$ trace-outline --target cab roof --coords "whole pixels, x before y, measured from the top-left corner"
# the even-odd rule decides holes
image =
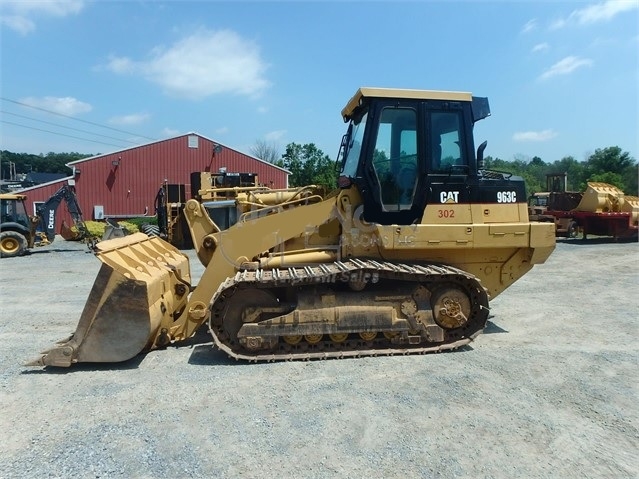
[[[468,92],[439,91],[431,90],[399,89],[387,88],[365,87],[361,87],[349,101],[342,111],[342,116],[346,122],[355,110],[360,104],[364,97],[391,98],[426,100],[438,100],[461,101],[472,102],[472,94]]]

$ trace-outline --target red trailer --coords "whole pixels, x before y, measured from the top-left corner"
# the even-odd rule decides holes
[[[545,215],[554,217],[558,236],[576,237],[580,231],[585,239],[588,235],[603,236],[611,236],[616,239],[625,238],[634,238],[638,237],[639,198],[625,195],[620,189],[605,183],[589,182],[586,190],[580,197],[575,197],[575,193],[551,193]],[[574,205],[577,199],[579,204]]]
[[[631,212],[594,212],[571,210],[573,211],[556,211],[550,210],[545,213],[554,217],[557,228],[557,235],[572,238],[576,238],[581,231],[584,239],[589,235],[602,236],[610,236],[616,238],[628,238],[637,237],[638,231],[637,221],[633,221]]]

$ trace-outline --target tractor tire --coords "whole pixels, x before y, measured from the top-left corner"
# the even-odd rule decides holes
[[[147,224],[142,224],[140,227],[141,231],[147,235],[148,236],[158,236],[160,235],[160,231],[158,226],[157,225]]]
[[[0,233],[0,257],[4,258],[13,257],[24,255],[27,251],[28,245],[27,239],[20,233],[13,231],[5,231]]]
[[[579,233],[579,227],[577,223],[578,222],[573,221],[569,224],[567,232],[567,238],[574,239],[578,237]]]

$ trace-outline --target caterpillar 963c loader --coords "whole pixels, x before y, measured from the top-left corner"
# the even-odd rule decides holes
[[[98,243],[96,254],[102,266],[74,334],[34,360],[30,365],[68,366],[76,362],[116,362],[190,337],[206,321],[216,346],[234,358],[252,361],[302,359],[417,353],[455,349],[470,342],[486,326],[490,301],[537,264],[543,263],[555,248],[554,224],[529,222],[524,183],[520,177],[483,170],[484,143],[474,152],[473,123],[490,115],[487,99],[456,92],[361,88],[341,112],[349,127],[340,145],[338,190],[323,199],[308,189],[238,193],[235,206],[241,213],[236,224],[224,230],[213,222],[201,202],[188,200],[185,211],[198,257],[206,267],[197,287],[192,287],[187,257],[166,242],[140,234]]]

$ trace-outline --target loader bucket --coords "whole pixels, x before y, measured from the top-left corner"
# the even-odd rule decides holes
[[[575,209],[578,211],[595,212],[617,212],[622,211],[622,207],[624,203],[624,194],[622,190],[610,184],[598,182],[588,182],[586,191],[584,193],[580,202]]]
[[[157,346],[159,334],[165,344],[168,340],[167,331],[173,321],[175,312],[183,307],[188,297],[190,278],[188,258],[171,245],[156,237],[151,238],[141,233],[102,242],[96,244],[96,255],[103,263],[88,298],[76,329],[71,336],[26,365],[39,366],[56,366],[67,367],[76,362],[121,362],[132,358],[141,352]]]
[[[639,223],[639,197],[633,196],[625,196],[625,201],[622,207],[622,211],[631,213],[631,224],[635,226]]]

